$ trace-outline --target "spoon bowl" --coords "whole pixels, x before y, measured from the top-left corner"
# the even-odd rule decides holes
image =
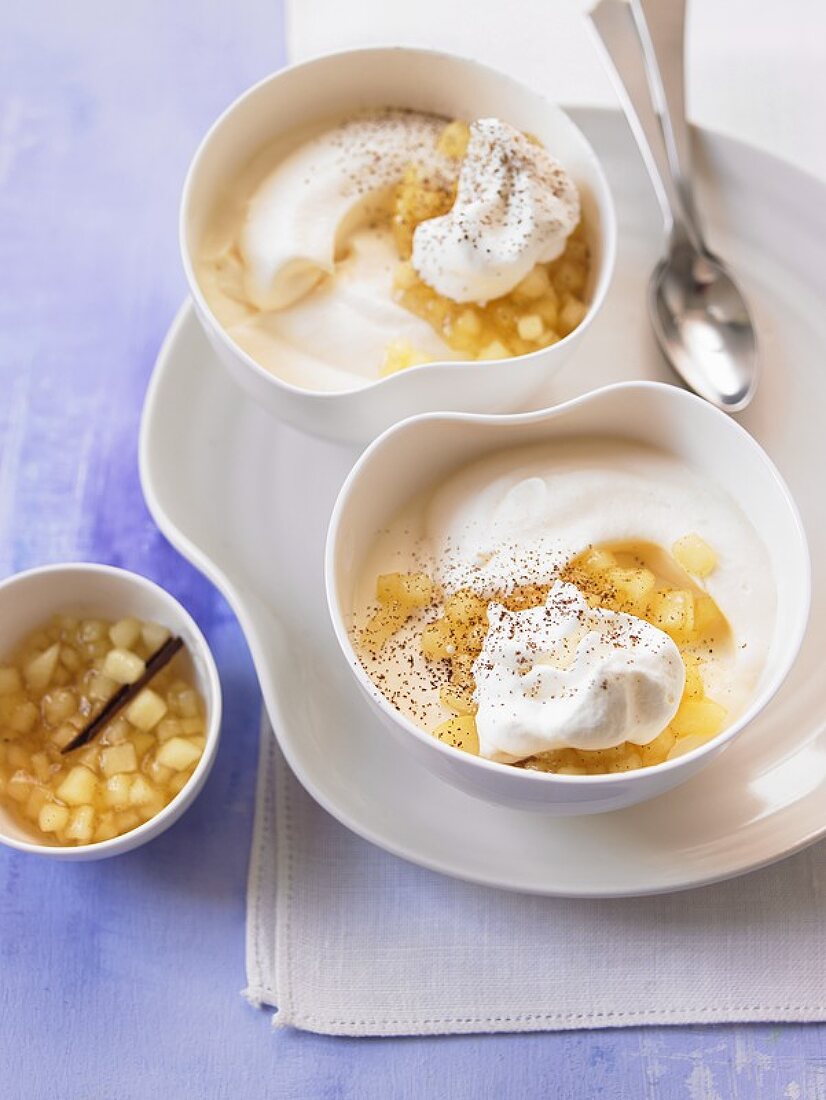
[[[655,268],[649,286],[649,311],[656,338],[664,355],[695,392],[726,412],[733,413],[744,409],[752,399],[759,379],[759,363],[755,333],[745,299],[723,263],[711,254],[698,254],[688,243],[670,252]]]
[[[725,264],[706,247],[693,193],[689,129],[685,115],[684,62],[685,0],[670,0],[666,5],[655,0],[602,0],[590,13],[590,23],[648,171],[662,212],[669,249],[652,274],[648,298],[649,314],[659,346],[671,366],[693,391],[726,413],[744,410],[754,395],[760,377],[756,335],[745,299]]]

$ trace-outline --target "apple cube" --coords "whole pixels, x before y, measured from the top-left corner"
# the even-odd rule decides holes
[[[115,647],[107,653],[102,670],[104,674],[119,684],[130,684],[136,682],[145,670],[145,662],[136,654],[129,650]]]
[[[646,568],[633,568],[625,569],[617,567],[608,570],[608,577],[611,584],[622,598],[634,603],[640,602],[648,598],[654,590],[656,581],[653,572]]]
[[[616,559],[613,554],[606,550],[592,548],[582,555],[580,563],[585,569],[596,572],[606,571],[616,566]]]
[[[167,705],[163,698],[150,688],[146,688],[139,694],[126,710],[126,716],[129,721],[140,730],[147,731],[157,725],[167,712]]]
[[[397,603],[404,607],[416,608],[425,607],[433,601],[435,586],[429,577],[423,573],[391,573],[380,575],[377,579],[376,593],[378,600],[382,603],[390,604]]]
[[[109,628],[109,636],[114,646],[121,649],[130,650],[135,646],[141,636],[141,623],[133,617],[128,617],[118,621]]]
[[[92,805],[82,805],[75,808],[70,814],[69,821],[65,828],[65,837],[83,843],[87,843],[91,841],[95,825],[95,813]]]
[[[127,773],[118,773],[109,777],[106,781],[104,789],[104,800],[106,804],[116,809],[123,808],[129,804],[129,794],[132,780]]]
[[[197,761],[201,755],[202,750],[183,737],[173,737],[162,744],[158,750],[156,758],[158,763],[175,771],[181,771],[189,767]]]
[[[167,785],[169,791],[174,795],[180,792],[188,782],[191,777],[189,773],[183,771],[173,775]]]
[[[103,621],[94,619],[87,619],[82,621],[78,629],[78,639],[84,643],[90,643],[104,640],[107,635],[107,629],[106,625]]]
[[[89,674],[87,692],[89,698],[95,701],[104,702],[113,696],[118,688],[118,683],[111,677],[100,671],[94,671]]]
[[[548,293],[550,286],[550,278],[546,268],[537,265],[521,281],[514,290],[514,296],[518,298],[533,300],[541,298]]]
[[[459,715],[475,715],[477,711],[477,706],[473,701],[471,693],[468,689],[464,689],[448,683],[440,688],[440,700],[443,706]]]
[[[460,120],[453,120],[447,124],[438,139],[437,148],[438,152],[445,156],[455,159],[461,159],[465,155],[470,139],[470,130],[467,122]]]
[[[97,780],[93,772],[83,765],[77,765],[72,768],[56,791],[56,795],[60,800],[72,806],[93,803]]]
[[[181,720],[176,718],[164,718],[159,723],[155,732],[159,742],[163,742],[171,738],[182,734],[182,729]]]
[[[63,829],[68,822],[70,813],[68,807],[51,802],[46,802],[41,808],[38,817],[38,825],[41,831],[48,833],[56,832]]]
[[[33,783],[32,779],[23,771],[19,769],[11,778],[8,782],[6,788],[6,792],[11,798],[20,803],[24,803],[28,800]]]
[[[154,734],[148,731],[143,731],[137,730],[131,734],[131,740],[139,759],[143,757],[145,753],[155,746],[156,742]]]
[[[76,763],[84,765],[89,769],[94,772],[98,770],[99,760],[99,749],[96,743],[92,743],[80,749],[74,758]]]
[[[559,313],[559,329],[562,335],[566,335],[575,329],[584,319],[588,311],[588,309],[584,302],[571,294],[564,303]]]
[[[123,833],[131,830],[141,824],[141,819],[134,807],[120,812],[116,815],[116,821],[119,833]]]
[[[40,811],[44,804],[50,800],[48,791],[44,788],[39,786],[32,786],[28,798],[23,808],[24,814],[31,820],[38,821]]]
[[[646,745],[640,745],[639,751],[643,764],[648,767],[655,763],[662,763],[668,756],[676,740],[676,735],[671,726],[667,726],[661,733]]]
[[[62,645],[60,651],[59,662],[65,669],[72,673],[77,673],[81,666],[81,658],[77,651],[72,646]]]
[[[697,658],[690,654],[682,654],[686,675],[685,679],[684,694],[685,698],[702,699],[704,695],[704,686]]]
[[[171,769],[165,766],[154,759],[148,764],[148,773],[154,782],[163,787],[167,786],[174,773]]]
[[[179,717],[184,718],[193,718],[199,716],[200,713],[198,695],[194,689],[188,686],[184,687],[174,692],[170,701],[171,705]]]
[[[701,578],[708,576],[717,566],[717,556],[713,549],[699,536],[695,534],[689,534],[676,541],[672,548],[672,555],[677,562],[686,572]]]
[[[57,688],[43,696],[41,703],[41,711],[44,720],[48,725],[56,727],[76,714],[78,702],[75,694],[70,688]]]
[[[672,727],[679,737],[698,736],[707,739],[719,733],[723,727],[726,715],[725,707],[709,699],[683,699],[671,723]]]
[[[144,643],[150,653],[155,653],[166,641],[170,636],[170,631],[165,627],[159,624],[152,622],[146,622],[142,625],[141,632],[141,636]]]
[[[450,596],[445,603],[445,615],[447,619],[454,623],[466,625],[480,620],[487,621],[487,607],[488,601],[469,590],[462,589]]]
[[[51,774],[52,764],[46,752],[37,752],[32,755],[30,761],[31,770],[40,782],[45,782],[50,778]]]
[[[38,693],[45,691],[53,676],[57,665],[60,653],[60,643],[54,643],[27,663],[24,667],[24,678],[29,689]]]
[[[690,591],[672,589],[659,591],[654,594],[649,605],[650,622],[672,636],[691,632],[694,627],[694,597]]]
[[[422,632],[421,641],[422,652],[425,657],[433,660],[447,658],[456,652],[456,643],[450,623],[445,617],[427,625]]]
[[[9,728],[14,732],[20,734],[27,734],[32,730],[37,720],[39,713],[37,706],[29,700],[16,705],[13,710],[7,721]]]
[[[131,783],[129,793],[129,803],[133,806],[141,806],[152,802],[157,799],[157,791],[149,781],[139,774]]]
[[[544,334],[545,329],[542,317],[534,313],[523,314],[517,324],[517,331],[520,338],[529,342],[538,342]]]
[[[110,813],[105,813],[100,817],[99,822],[92,838],[95,843],[111,839],[118,835],[118,830],[114,815]]]
[[[461,715],[449,719],[437,726],[433,733],[436,738],[443,742],[463,751],[478,755],[479,747],[475,718],[471,715]]]
[[[126,741],[103,749],[100,756],[102,772],[108,777],[123,773],[129,773],[137,770],[138,762],[135,747],[132,742]]]
[[[114,745],[127,740],[132,732],[132,728],[130,724],[122,714],[113,719],[107,724],[103,733],[100,738],[100,744]]]
[[[371,618],[362,631],[362,643],[367,651],[373,654],[378,654],[388,640],[402,627],[409,617],[409,612],[399,604],[384,604]]]
[[[510,350],[498,339],[492,341],[482,348],[479,353],[478,358],[482,360],[498,360],[510,357]]]
[[[75,726],[70,723],[64,723],[50,734],[49,742],[58,749],[64,749],[76,736],[79,731]]]
[[[690,752],[706,743],[710,738],[699,734],[694,734],[677,739],[674,745],[668,754],[667,759],[671,760],[677,758]]]
[[[714,600],[709,595],[700,595],[695,602],[695,610],[694,629],[699,639],[724,634],[727,628],[727,622]]]

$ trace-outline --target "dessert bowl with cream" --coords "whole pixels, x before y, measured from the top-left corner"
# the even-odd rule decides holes
[[[608,387],[548,411],[504,417],[429,414],[391,428],[364,453],[342,489],[330,524],[326,563],[328,600],[336,634],[349,665],[404,755],[409,752],[450,783],[496,803],[566,814],[618,809],[666,791],[689,778],[732,742],[779,688],[797,653],[806,625],[810,598],[807,542],[789,492],[764,452],[735,422],[693,396],[668,385],[640,382]]]
[[[563,112],[510,78],[471,61],[430,51],[391,48],[349,51],[295,66],[265,80],[235,102],[207,133],[188,174],[181,209],[181,243],[186,273],[199,317],[221,360],[252,396],[274,414],[311,433],[361,443],[406,416],[439,409],[488,413],[521,409],[535,399],[580,341],[603,301],[613,268],[616,230],[612,203],[602,169],[584,136]]]

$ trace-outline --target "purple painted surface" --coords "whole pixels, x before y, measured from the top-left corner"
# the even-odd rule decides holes
[[[238,994],[244,983],[244,888],[252,815],[259,695],[240,632],[222,599],[163,540],[150,521],[139,491],[135,451],[141,402],[156,351],[184,292],[176,245],[177,200],[184,171],[199,138],[217,112],[243,88],[283,61],[283,29],[277,0],[116,3],[32,0],[3,7],[0,27],[0,575],[45,561],[86,557],[136,568],[166,585],[193,611],[215,648],[225,692],[226,717],[219,759],[202,797],[178,825],[146,848],[112,861],[68,866],[0,849],[0,1096],[41,1098],[256,1097],[483,1097],[772,1098],[826,1098],[826,1027],[707,1027],[426,1040],[340,1040],[270,1030],[269,1014],[251,1009]]]

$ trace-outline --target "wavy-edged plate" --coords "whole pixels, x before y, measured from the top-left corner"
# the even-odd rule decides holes
[[[740,420],[768,450],[795,494],[809,537],[813,563],[812,621],[797,666],[779,695],[737,743],[693,780],[665,796],[618,813],[563,819],[494,807],[463,794],[398,754],[363,699],[336,644],[324,600],[323,557],[326,527],[335,496],[357,452],[298,434],[252,405],[217,362],[189,305],[181,310],[160,352],[145,403],[140,440],[141,481],[148,506],[163,533],[229,600],[247,637],[276,737],[293,772],[322,806],[359,835],[411,861],[467,880],[538,894],[603,897],[672,891],[723,879],[771,863],[826,834],[826,676],[821,667],[826,645],[826,498],[821,481],[826,460],[826,186],[764,153],[702,131],[696,141],[712,244],[741,274],[756,316],[764,371],[757,399]],[[575,110],[572,114],[601,156],[616,198],[620,235],[616,275],[607,302],[582,349],[554,382],[548,405],[608,383],[636,378],[673,380],[658,354],[645,314],[645,285],[662,247],[661,225],[648,181],[623,117],[611,111]]]

